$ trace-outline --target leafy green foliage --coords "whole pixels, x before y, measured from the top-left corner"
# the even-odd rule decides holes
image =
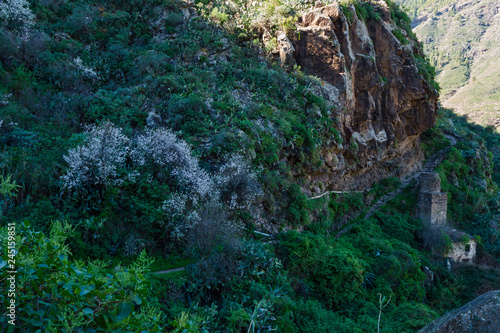
[[[408,40],[400,29],[394,29],[392,32],[397,39],[404,45],[408,44],[409,42]]]
[[[369,21],[367,20],[375,21],[379,21],[381,18],[379,13],[378,13],[370,2],[366,2],[362,1],[364,2],[354,2],[354,4],[357,16],[363,21]]]
[[[106,331],[147,329],[159,332],[161,320],[158,309],[147,305],[150,284],[147,279],[148,266],[152,260],[143,252],[135,263],[128,267],[118,267],[109,270],[104,261],[76,262],[69,260],[70,251],[65,243],[67,235],[72,232],[72,227],[65,223],[53,222],[49,237],[32,229],[27,222],[18,225],[16,231],[16,286],[18,291],[16,295],[17,316],[16,325],[20,332],[28,331],[32,328],[51,331],[68,332],[90,328]],[[8,304],[6,287],[2,283],[2,303]],[[7,228],[2,228],[0,237],[3,244],[7,242],[5,238]],[[8,330],[5,316],[0,323],[4,330]],[[1,261],[9,260],[5,246]],[[6,272],[8,266],[4,266],[1,271]]]
[[[440,88],[438,83],[435,80],[436,75],[436,71],[434,67],[430,64],[428,59],[424,56],[417,54],[415,57],[419,71],[420,74],[422,74],[425,80],[430,83],[430,84],[435,90],[439,92]]]
[[[295,316],[297,324],[297,332],[342,332],[346,331],[360,333],[364,331],[357,326],[354,321],[341,316],[338,313],[326,310],[321,304],[321,303],[315,300],[297,301]]]
[[[428,157],[441,150],[445,148],[449,145],[449,141],[442,133],[438,128],[432,128],[421,134],[420,139],[421,137],[421,148],[424,152],[425,156]]]

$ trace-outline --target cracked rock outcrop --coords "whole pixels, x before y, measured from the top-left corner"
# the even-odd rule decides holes
[[[389,176],[401,177],[419,168],[423,159],[418,143],[420,134],[435,125],[438,94],[420,74],[414,54],[422,54],[419,44],[411,41],[404,46],[392,32],[397,28],[391,20],[390,9],[382,2],[375,7],[382,19],[362,21],[357,16],[353,6],[347,18],[337,3],[315,8],[301,16],[297,24],[297,30],[286,39],[280,35],[280,54],[283,65],[297,64],[308,74],[319,77],[319,84],[314,88],[316,94],[321,95],[334,107],[332,117],[336,118],[342,144],[332,139],[329,144],[324,144],[321,152],[322,166],[293,169],[297,161],[292,151],[286,158],[295,176],[306,180],[305,192],[314,195],[322,190],[357,190],[368,188],[373,182]]]

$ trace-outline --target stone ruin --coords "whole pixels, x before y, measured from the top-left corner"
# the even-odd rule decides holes
[[[477,245],[476,241],[473,237],[468,234],[458,230],[450,228],[447,228],[446,233],[452,241],[452,246],[446,255],[446,257],[453,259],[454,262],[468,263],[472,263],[477,251]]]
[[[441,192],[440,178],[438,173],[428,172],[422,172],[420,179],[420,188],[418,198],[418,217],[423,220],[426,225],[437,232],[441,231],[447,235],[452,241],[451,248],[445,253],[438,251],[433,247],[433,253],[452,259],[454,262],[471,263],[476,254],[477,245],[475,239],[471,236],[465,233],[452,228],[447,225],[447,194]]]
[[[446,227],[447,201],[447,194],[441,192],[441,188],[439,174],[428,172],[422,172],[420,180],[420,188],[418,200],[418,217],[428,224],[433,228]]]

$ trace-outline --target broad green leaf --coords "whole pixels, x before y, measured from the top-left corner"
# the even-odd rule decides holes
[[[80,270],[74,267],[72,267],[72,268],[77,275],[79,276],[84,273],[83,272],[83,271]]]
[[[30,321],[32,325],[38,327],[43,325],[42,321],[40,319],[36,318],[32,319]]]
[[[93,316],[93,312],[92,309],[88,308],[84,308],[83,311],[84,314],[89,317]]]
[[[123,302],[118,305],[117,314],[119,320],[122,320],[132,313],[133,309],[133,304],[128,302]]]
[[[109,320],[108,316],[104,315],[100,315],[96,320],[100,327],[106,328],[109,324]]]
[[[79,296],[83,296],[91,292],[95,288],[94,285],[90,285],[92,286],[83,286],[80,291]]]

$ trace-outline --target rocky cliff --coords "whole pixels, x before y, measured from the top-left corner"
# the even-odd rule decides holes
[[[419,44],[415,41],[391,19],[391,10],[383,1],[371,8],[372,16],[361,19],[353,5],[343,8],[337,3],[324,6],[319,5],[299,18],[296,32],[278,35],[281,62],[287,66],[298,65],[307,73],[319,78],[319,83],[315,89],[316,94],[323,96],[335,109],[331,116],[336,118],[342,142],[334,144],[335,140],[323,146],[321,157],[324,162],[322,166],[301,172],[292,168],[293,175],[307,179],[305,192],[313,194],[326,190],[366,189],[373,182],[389,176],[402,176],[419,167],[423,157],[418,145],[419,134],[435,125],[438,94],[423,77],[417,63],[417,58],[423,56]],[[295,166],[296,158],[292,152],[286,158],[288,163]]]

